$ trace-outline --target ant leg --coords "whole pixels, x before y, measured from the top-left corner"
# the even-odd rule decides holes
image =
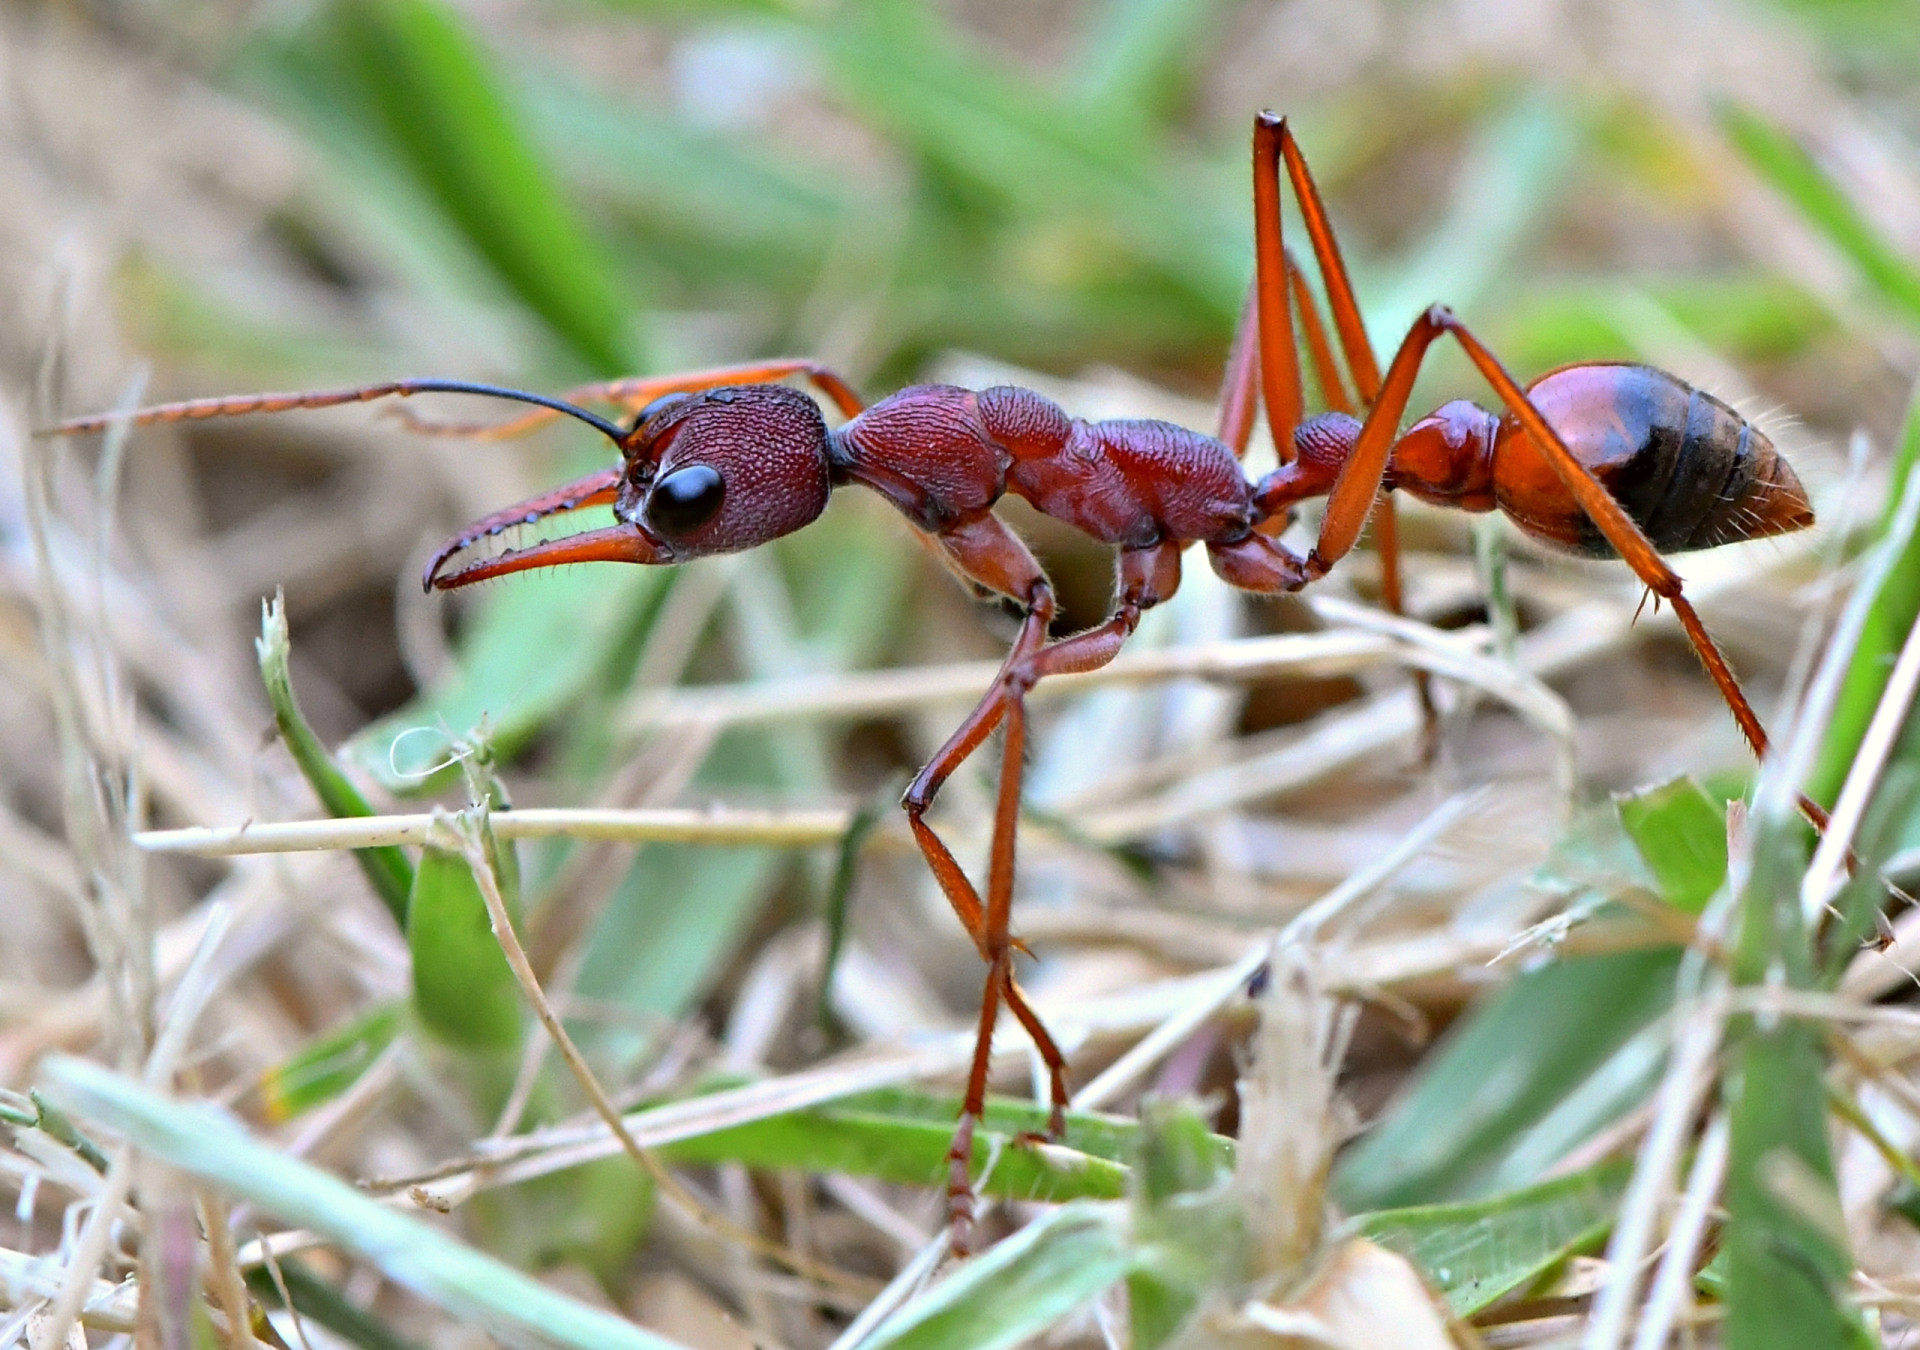
[[[1331,411],[1351,414],[1351,408],[1315,301],[1308,286],[1305,275],[1291,251],[1286,250],[1286,263],[1291,292],[1302,323],[1303,332],[1323,399]]]
[[[1121,554],[1121,608],[1103,624],[1048,647],[1043,645],[1054,604],[1051,589],[1023,544],[997,518],[988,515],[936,537],[963,574],[1002,594],[1026,594],[1029,615],[992,688],[910,786],[902,802],[914,837],[947,898],[990,967],[967,1092],[949,1156],[949,1200],[955,1251],[964,1250],[973,1205],[968,1172],[973,1135],[984,1107],[993,1025],[1003,996],[1030,1034],[1050,1073],[1050,1134],[1063,1130],[1066,1101],[1065,1058],[1011,977],[1011,959],[1019,944],[1009,930],[1026,726],[1024,694],[1048,674],[1089,670],[1108,663],[1137,626],[1141,610],[1174,593],[1179,577],[1179,547],[1171,542]],[[1005,731],[985,904],[950,852],[922,818],[940,787],[1003,720]]]
[[[947,1153],[948,1181],[949,1249],[957,1256],[968,1255],[975,1212],[975,1196],[970,1173],[976,1124],[983,1116],[986,1090],[991,1061],[991,1042],[1002,990],[1008,983],[1006,971],[1011,959],[1004,955],[992,963],[984,985],[974,1053],[961,1113]]]
[[[1071,1098],[1065,1079],[1066,1067],[1065,1056],[1041,1020],[1028,1002],[1018,983],[1013,977],[1009,960],[1003,991],[1009,1007],[1029,1035],[1049,1075],[1049,1117],[1047,1129],[1043,1138],[1051,1142],[1059,1142],[1065,1135],[1065,1114]]]
[[[806,359],[784,359],[661,376],[635,376],[577,386],[560,396],[570,403],[612,403],[634,413],[667,394],[696,392],[721,386],[769,383],[797,375],[805,377],[849,419],[858,415],[865,407],[848,383],[831,369]],[[499,423],[453,423],[426,419],[403,407],[396,413],[411,430],[421,434],[498,441],[523,435],[552,420],[555,415],[551,410],[535,410]]]
[[[997,518],[989,514],[935,536],[949,563],[963,576],[996,593],[1011,597],[1028,606],[1023,625],[998,675],[978,704],[912,781],[901,799],[911,833],[946,897],[986,961],[994,959],[986,939],[986,914],[977,892],[943,841],[923,820],[944,782],[977,750],[1005,716],[1008,685],[1025,659],[1043,647],[1056,606],[1050,585],[1026,546]]]
[[[1497,359],[1450,311],[1438,306],[1421,321],[1451,334],[1547,458],[1596,526],[1647,587],[1672,606],[1698,656],[1721,693],[1757,759],[1766,757],[1768,737],[1726,660],[1683,593],[1681,581],[1627,513],[1578,460]],[[1825,814],[1815,805],[1808,818],[1823,826]]]
[[[1264,113],[1256,118],[1253,143],[1253,168],[1256,260],[1253,292],[1261,382],[1271,434],[1282,461],[1291,458],[1293,434],[1303,417],[1304,397],[1288,292],[1288,261],[1283,240],[1278,171],[1280,148],[1278,137],[1285,134],[1285,123]]]
[[[1173,596],[1180,581],[1180,545],[1168,541],[1147,548],[1122,551],[1119,569],[1119,603],[1114,614],[1100,625],[1056,642],[1022,661],[1022,669],[1011,671],[1007,686],[1007,753],[1002,773],[986,908],[986,942],[995,953],[1010,952],[1017,944],[1010,936],[1010,913],[1014,867],[1014,844],[1024,757],[1014,753],[1016,742],[1024,742],[1024,694],[1049,675],[1086,672],[1104,666],[1114,658],[1138,626],[1143,611]],[[1009,955],[1003,992],[1010,1009],[1028,1031],[1049,1073],[1050,1097],[1048,1137],[1057,1140],[1063,1135],[1068,1101],[1065,1058],[1013,979]]]
[[[1308,561],[1309,570],[1319,576],[1350,549],[1366,516],[1367,499],[1385,471],[1398,421],[1405,411],[1425,351],[1443,334],[1451,334],[1551,465],[1580,507],[1647,588],[1670,605],[1757,759],[1766,757],[1768,737],[1730,666],[1683,593],[1682,581],[1620,504],[1574,455],[1498,359],[1445,307],[1436,305],[1414,322],[1390,366],[1380,396],[1331,492],[1320,541]],[[1824,828],[1826,812],[1802,795],[1799,810],[1818,828]]]
[[[1259,198],[1258,179],[1263,172],[1276,178],[1273,233],[1278,243],[1277,162],[1284,162],[1322,277],[1335,328],[1362,406],[1371,406],[1381,394],[1379,368],[1358,307],[1356,295],[1323,200],[1285,119],[1266,110],[1257,115],[1255,124],[1256,194]],[[1387,611],[1399,617],[1405,614],[1396,507],[1391,493],[1379,492],[1373,508],[1374,543],[1382,564],[1381,599]],[[1329,406],[1340,413],[1350,411],[1337,378],[1327,379],[1332,364],[1302,280],[1296,278],[1296,290]],[[1413,681],[1422,717],[1422,759],[1431,760],[1438,747],[1439,719],[1428,674],[1416,671]]]
[[[1401,617],[1406,615],[1395,502],[1391,492],[1379,492],[1371,519],[1374,545],[1381,564],[1381,601],[1388,613]],[[1420,761],[1423,766],[1431,766],[1440,750],[1440,715],[1433,693],[1432,676],[1425,669],[1412,672],[1413,685],[1421,717]]]
[[[1259,349],[1256,325],[1258,289],[1250,286],[1237,321],[1222,380],[1216,438],[1229,447],[1237,459],[1244,459],[1256,418],[1259,370]]]
[[[1261,369],[1257,327],[1257,288],[1250,288],[1230,349],[1220,396],[1220,417],[1216,438],[1228,445],[1237,458],[1244,458],[1254,422]],[[1349,403],[1317,307],[1296,259],[1288,249],[1283,256],[1293,303],[1298,311],[1323,397],[1333,411],[1350,412]],[[1293,457],[1291,438],[1284,444],[1276,442],[1276,453],[1283,462]]]
[[[1340,252],[1325,205],[1285,118],[1267,110],[1256,115],[1256,168],[1262,159],[1271,165],[1276,158],[1284,161],[1327,292],[1329,306],[1361,403],[1370,406],[1379,398],[1381,382],[1378,366],[1361,317],[1351,279]]]
[[[135,410],[67,419],[41,433],[61,436],[97,432],[121,423],[140,426],[255,414],[271,414],[301,409],[317,409],[408,395],[452,382],[401,380],[337,389],[202,398],[149,406]],[[468,386],[460,391],[495,392],[483,386]]]
[[[490,384],[433,378],[395,380],[345,388],[201,398],[70,419],[43,430],[38,434],[69,435],[97,432],[122,423],[137,426],[332,407],[435,392],[480,395],[535,404],[541,411],[500,425],[526,430],[560,414],[573,415],[594,425],[619,444],[621,430],[564,400]],[[647,401],[666,393],[733,383],[769,382],[793,374],[805,375],[850,418],[862,410],[861,402],[844,380],[829,369],[809,361],[785,361],[727,368],[690,375],[649,378],[582,387],[588,396],[619,385],[628,388],[628,399],[652,389]],[[453,434],[499,434],[486,427],[477,431],[455,429]],[[436,424],[415,422],[424,428]]]
[[[623,429],[587,410],[554,397],[500,385],[436,378],[412,378],[337,389],[224,396],[153,405],[137,409],[73,418],[35,431],[34,435],[63,436],[96,432],[118,425],[138,426],[331,407],[429,393],[447,393],[489,397],[532,405],[582,421],[620,445],[627,434]]]

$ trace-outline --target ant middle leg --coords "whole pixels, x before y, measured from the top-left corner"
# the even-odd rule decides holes
[[[1046,624],[1054,610],[1052,592],[1019,539],[991,515],[936,537],[958,567],[971,578],[1005,595],[1024,581],[1030,612],[998,677],[969,717],[919,774],[902,799],[914,837],[947,898],[989,966],[973,1060],[949,1158],[949,1201],[955,1251],[965,1250],[973,1211],[970,1171],[973,1136],[984,1109],[993,1030],[1002,998],[1028,1032],[1049,1074],[1049,1138],[1063,1133],[1068,1098],[1065,1057],[1012,976],[1012,958],[1020,944],[1011,931],[1011,909],[1026,735],[1025,694],[1046,675],[1089,671],[1110,662],[1137,626],[1142,611],[1172,594],[1179,580],[1179,546],[1169,542],[1121,554],[1119,607],[1104,624],[1046,646]],[[923,818],[946,779],[1002,724],[1004,740],[984,902],[946,845]]]

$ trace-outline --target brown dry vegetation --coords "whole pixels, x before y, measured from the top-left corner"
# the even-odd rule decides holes
[[[330,746],[444,682],[482,605],[419,594],[419,563],[448,529],[558,479],[563,439],[499,445],[425,440],[366,410],[137,432],[103,500],[96,444],[30,442],[28,427],[129,401],[430,372],[557,389],[583,373],[578,358],[437,222],[398,238],[384,209],[356,207],[350,162],[234,73],[243,34],[287,25],[287,15],[244,6],[79,9],[14,5],[0,15],[0,815],[0,1082],[25,1089],[45,1052],[75,1050],[236,1109],[279,1148],[398,1192],[516,1125],[499,1089],[417,1035],[335,1104],[285,1124],[263,1119],[255,1085],[316,1035],[408,990],[408,946],[346,853],[143,858],[124,829],[311,818],[318,808],[273,735],[251,652],[262,599],[284,589],[300,700]],[[1885,50],[1764,5],[1637,0],[1224,4],[1204,30],[1161,145],[1232,176],[1254,107],[1294,112],[1386,334],[1426,300],[1452,301],[1527,373],[1578,354],[1641,356],[1759,411],[1811,486],[1824,524],[1812,534],[1684,559],[1689,588],[1770,722],[1847,590],[1845,536],[1880,514],[1886,465],[1920,346],[1839,254],[1728,150],[1715,113],[1733,98],[1803,137],[1889,240],[1920,257],[1920,94]],[[1469,521],[1410,509],[1412,610],[1441,630],[1387,631],[1371,613],[1378,567],[1363,553],[1298,602],[1238,598],[1197,568],[1135,648],[1200,663],[1259,633],[1362,635],[1313,663],[1208,681],[1135,676],[1040,701],[1017,925],[1041,958],[1029,983],[1086,1084],[1193,995],[1184,977],[1225,967],[1452,802],[1443,834],[1318,936],[1317,981],[1360,1007],[1341,1087],[1361,1119],[1379,1114],[1465,1003],[1543,953],[1645,940],[1585,926],[1527,936],[1585,895],[1633,891],[1579,846],[1610,790],[1747,768],[1739,738],[1667,615],[1643,615],[1624,568],[1569,563],[1510,540],[1519,676],[1489,655]],[[1058,327],[980,332],[962,277],[885,245],[950,190],[885,124],[808,68],[728,111],[694,80],[725,34],[718,21],[522,3],[476,6],[467,19],[506,65],[568,66],[614,108],[630,99],[851,185],[867,211],[782,289],[676,265],[700,225],[633,226],[629,188],[556,151],[593,227],[622,237],[614,272],[643,292],[633,319],[659,369],[801,349],[840,363],[869,394],[914,377],[1031,383],[1085,416],[1159,415],[1203,427],[1227,321],[1184,300],[1130,330],[1083,285],[1112,241],[1067,218],[1008,225],[993,252],[939,254],[992,268],[983,297],[1063,296]],[[659,598],[635,679],[536,736],[501,770],[518,806],[853,806],[885,798],[953,725],[971,696],[950,664],[996,658],[1011,627],[948,582],[881,502],[849,499],[792,548],[699,566]],[[714,886],[716,898],[672,896],[674,955],[649,954],[657,894],[635,894],[624,844],[529,855],[530,949],[617,1101],[657,1098],[724,1075],[819,1082],[857,1062],[867,1082],[952,1086],[981,970],[891,814],[863,856],[827,1031],[813,1019],[829,851],[758,852],[734,869],[676,858],[642,884]],[[433,1183],[468,1209],[456,1232],[688,1344],[823,1346],[942,1221],[936,1194],[862,1179],[718,1166],[684,1174],[705,1204],[841,1273],[826,1286],[794,1278],[665,1205],[637,1248],[577,1234],[549,1211],[578,1194],[491,1193],[485,1173]],[[1251,1010],[1239,999],[1102,1099],[1129,1112],[1142,1091],[1208,1093],[1229,1133]],[[1019,0],[949,5],[951,22],[1041,91],[1066,80],[1082,15]],[[1883,1208],[1887,1164],[1852,1135],[1839,1148],[1839,1192],[1860,1270],[1911,1295],[1916,1230]],[[62,1210],[101,1183],[26,1144],[6,1155],[10,1195],[36,1177],[0,1248],[72,1256]],[[312,1262],[413,1342],[466,1346],[481,1334],[323,1250]],[[1061,579],[1075,625],[1099,617],[1109,562],[1047,522],[1015,514]],[[1423,652],[1460,664],[1438,761],[1419,763],[1406,667]],[[969,862],[983,854],[992,780],[984,768],[951,783],[939,819]],[[1420,403],[1480,393],[1450,355],[1423,381]],[[1636,1109],[1573,1161],[1633,1150],[1652,1112]],[[590,1119],[558,1078],[531,1109],[545,1126]],[[192,1189],[142,1174],[148,1214],[179,1213]],[[1890,992],[1899,951],[1861,957],[1856,990]],[[51,493],[44,566],[27,528],[32,483]],[[1489,1330],[1499,1344],[1545,1343],[1573,1320]],[[1008,1053],[996,1089],[1026,1092],[1025,1056]],[[1562,142],[1529,148],[1528,98]],[[987,1224],[1003,1236],[1039,1208],[1007,1204]],[[912,669],[878,694],[847,670]],[[273,1226],[244,1211],[242,1241]]]

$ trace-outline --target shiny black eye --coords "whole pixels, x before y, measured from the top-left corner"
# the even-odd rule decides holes
[[[710,466],[697,464],[675,470],[655,482],[647,499],[645,512],[648,523],[667,535],[683,535],[697,529],[712,519],[720,509],[724,493],[724,485],[720,474]]]
[[[668,408],[687,399],[689,395],[685,393],[669,393],[652,400],[636,414],[632,423],[632,429],[636,431],[654,417]]]

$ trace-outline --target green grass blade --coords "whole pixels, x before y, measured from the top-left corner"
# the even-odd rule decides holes
[[[849,904],[862,850],[873,830],[892,807],[892,800],[872,799],[855,811],[837,848],[833,873],[828,886],[825,905],[826,945],[816,999],[816,1020],[824,1028],[830,1021],[833,983],[845,943]],[[895,794],[890,790],[886,795],[890,799]]]
[[[895,0],[856,0],[814,33],[838,91],[872,121],[955,181],[972,186],[1015,220],[1070,223],[1072,227],[1035,236],[1079,256],[1094,239],[1112,240],[1183,284],[1226,320],[1236,312],[1248,278],[1251,231],[1246,224],[1242,182],[1230,197],[1178,171],[1159,146],[1143,139],[1138,121],[1100,117],[1037,92],[1031,83],[982,54],[927,7]],[[1064,251],[1055,265],[1072,269],[1078,260]],[[988,221],[998,211],[979,212]]]
[[[69,1149],[98,1174],[106,1176],[111,1162],[95,1143],[80,1132],[67,1115],[45,1099],[38,1090],[30,1090],[27,1097],[36,1111],[27,1119],[14,1118],[9,1122],[35,1128]],[[9,1111],[9,1116],[14,1117],[16,1113]]]
[[[341,770],[306,722],[293,692],[289,667],[290,635],[284,611],[284,596],[278,594],[262,608],[262,633],[256,644],[259,667],[280,737],[325,810],[333,817],[367,817],[377,812]],[[404,850],[394,846],[353,851],[355,860],[400,927],[406,924],[408,898],[414,883],[413,865]]]
[[[395,1039],[402,1025],[402,1005],[396,1001],[380,1004],[307,1043],[284,1061],[263,1073],[258,1088],[266,1118],[275,1123],[283,1122],[337,1096],[355,1083]]]
[[[408,915],[407,938],[412,960],[413,1002],[422,1024],[448,1043],[471,1050],[508,1050],[518,1044],[525,1025],[520,990],[491,927],[486,905],[464,853],[428,846],[420,860]]]
[[[364,87],[394,147],[435,201],[514,294],[566,341],[582,361],[602,374],[640,369],[619,287],[596,245],[570,208],[545,163],[525,136],[486,51],[454,10],[431,0],[335,0],[330,12],[332,34],[353,78]]]
[[[747,931],[782,855],[764,848],[656,844],[642,849],[590,934],[577,985],[582,997],[611,1000],[639,1012],[671,1017],[680,1015],[707,990],[725,959]],[[594,1035],[597,1044],[610,1031]]]
[[[1091,21],[1074,77],[1075,92],[1084,104],[1100,108],[1105,115],[1157,122],[1177,104],[1193,73],[1194,58],[1204,31],[1216,20],[1220,6],[1216,0],[1105,0]]]
[[[1347,1228],[1411,1259],[1445,1295],[1455,1316],[1469,1317],[1507,1295],[1528,1286],[1566,1258],[1595,1246],[1610,1228],[1631,1174],[1632,1161],[1621,1159],[1531,1187],[1477,1201],[1382,1210],[1350,1219]]]
[[[1415,316],[1440,301],[1470,313],[1487,289],[1510,273],[1512,260],[1561,196],[1556,189],[1581,145],[1584,129],[1562,99],[1532,94],[1476,131],[1463,170],[1451,191],[1449,209],[1416,249],[1376,286],[1365,307],[1369,330],[1381,350],[1391,354]]]
[[[1460,1023],[1430,1057],[1409,1091],[1375,1131],[1343,1157],[1335,1173],[1334,1192],[1348,1210],[1368,1210],[1469,1198],[1490,1188],[1521,1185],[1532,1179],[1502,1166],[1517,1151],[1527,1151],[1532,1131],[1551,1123],[1564,1147],[1579,1141],[1632,1104],[1616,1090],[1593,1095],[1583,1091],[1620,1051],[1671,1004],[1680,949],[1661,947],[1562,960],[1519,976]],[[1573,1122],[1556,1113],[1569,1102],[1585,1107]]]
[[[734,1162],[767,1169],[857,1175],[896,1184],[941,1187],[947,1179],[946,1156],[958,1117],[956,1099],[904,1092],[870,1095],[762,1120],[662,1146],[660,1156],[672,1162],[704,1164]],[[1082,1155],[1072,1159],[1057,1152],[1016,1146],[1011,1142],[1022,1133],[1045,1132],[1046,1108],[1026,1104],[993,1102],[974,1144],[976,1174],[997,1149],[999,1156],[983,1187],[988,1194],[1023,1200],[1059,1202],[1082,1198],[1114,1199],[1124,1194],[1129,1169],[1112,1155],[1124,1154],[1139,1129],[1131,1122],[1070,1112],[1064,1146]]]
[[[508,758],[548,722],[605,677],[612,656],[674,582],[671,569],[608,566],[557,569],[527,573],[491,590],[480,611],[464,629],[459,667],[444,684],[355,736],[347,751],[393,792],[433,791],[449,776],[450,737],[469,738],[469,731],[485,722],[488,740],[501,758]]]
[[[1879,526],[1877,550],[1850,605],[1865,604],[1858,637],[1806,791],[1817,801],[1831,805],[1837,798],[1893,669],[1894,658],[1920,612],[1920,500],[1908,499],[1914,465],[1920,458],[1920,384],[1915,385],[1896,452],[1886,508]]]
[[[1715,803],[1692,779],[1682,776],[1656,786],[1617,796],[1614,803],[1623,827],[1654,876],[1663,897],[1677,909],[1698,916],[1725,879],[1727,868],[1727,842],[1724,805]]]
[[[1858,267],[1881,297],[1915,323],[1920,325],[1920,267],[1897,251],[1861,213],[1806,149],[1785,131],[1752,110],[1736,103],[1722,106],[1718,119],[1724,132],[1752,168],[1798,208],[1801,214]]]
[[[1135,1266],[1136,1258],[1127,1239],[1125,1211],[1122,1207],[1080,1201],[1039,1219],[985,1253],[960,1266],[942,1282],[891,1317],[864,1344],[866,1350],[1001,1350],[1038,1335],[1098,1296]]]
[[[862,200],[854,186],[800,160],[689,127],[673,117],[630,100],[616,100],[562,73],[534,75],[518,89],[518,99],[539,137],[571,180],[587,182],[653,248],[666,247],[697,257],[712,281],[732,288],[747,280],[785,289],[813,279],[792,272],[819,266],[837,234],[882,205]]]
[[[1248,1250],[1245,1201],[1234,1189],[1231,1158],[1191,1100],[1150,1098],[1142,1103],[1139,1143],[1133,1155],[1133,1240],[1140,1258],[1127,1280],[1128,1306],[1135,1350],[1153,1350],[1173,1339],[1211,1290],[1229,1288],[1244,1277]]]
[[[256,1204],[289,1224],[313,1229],[342,1250],[369,1262],[397,1283],[457,1318],[477,1323],[512,1343],[528,1339],[578,1350],[675,1350],[676,1345],[621,1318],[573,1299],[415,1219],[371,1199],[344,1182],[300,1160],[283,1155],[251,1138],[229,1114],[210,1104],[175,1101],[93,1063],[67,1056],[51,1056],[40,1065],[46,1087],[70,1110],[120,1134],[144,1154]]]
[[[1507,307],[1497,330],[1501,355],[1515,369],[1535,372],[1574,362],[1609,358],[1655,360],[1658,354],[1639,345],[1640,332],[1622,309],[1654,306],[1709,349],[1742,363],[1790,359],[1838,327],[1831,310],[1793,282],[1754,269],[1725,275],[1626,282],[1614,279],[1534,281]]]
[[[304,1263],[294,1258],[282,1258],[279,1263],[286,1294],[295,1312],[365,1350],[423,1350],[417,1344],[398,1335],[376,1316],[356,1305]],[[267,1306],[283,1306],[281,1291],[268,1268],[260,1267],[247,1273],[248,1291]]]
[[[623,1154],[508,1186],[488,1189],[474,1196],[467,1209],[472,1237],[491,1253],[522,1268],[541,1270],[570,1266],[593,1274],[606,1289],[615,1289],[651,1230],[657,1204],[653,1179]]]
[[[1804,1020],[1746,1016],[1733,1024],[1725,1090],[1730,1108],[1731,1131],[1727,1183],[1727,1344],[1734,1350],[1792,1350],[1871,1344],[1845,1293],[1853,1267],[1830,1151],[1821,1028]],[[1732,959],[1735,978],[1748,989],[1768,986],[1807,987],[1812,979],[1809,940],[1800,916],[1799,880],[1807,852],[1794,821],[1765,821],[1756,839],[1751,875],[1741,899]]]

